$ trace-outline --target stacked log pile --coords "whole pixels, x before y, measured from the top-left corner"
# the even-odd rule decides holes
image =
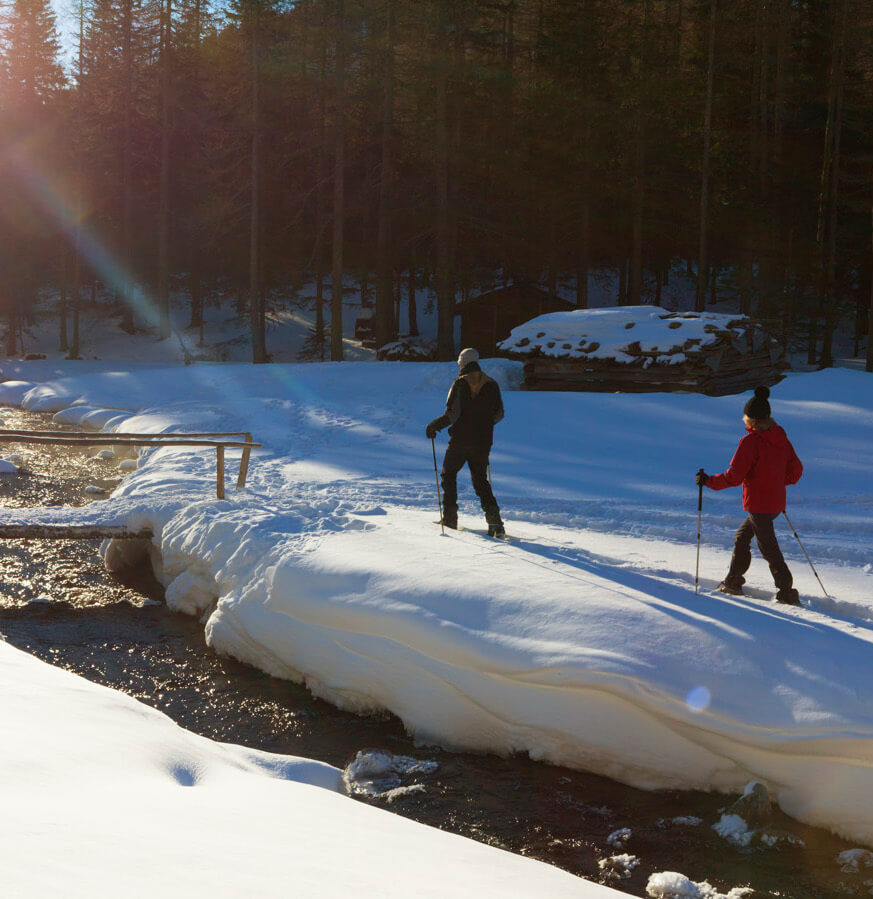
[[[706,323],[703,328],[712,342],[703,341],[699,338],[681,339],[682,320],[692,316],[679,313],[666,326],[676,331],[676,344],[666,349],[646,350],[633,340],[621,347],[620,358],[604,357],[597,342],[558,343],[546,340],[541,346],[524,347],[525,338],[510,347],[508,339],[501,347],[510,357],[524,360],[524,381],[526,389],[559,391],[564,390],[607,392],[698,392],[714,396],[742,393],[760,384],[771,385],[780,381],[786,365],[783,347],[758,324],[742,316],[725,323],[725,327]]]

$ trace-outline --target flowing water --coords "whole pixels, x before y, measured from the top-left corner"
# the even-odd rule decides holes
[[[106,574],[97,552],[99,541],[15,540],[0,544],[0,637],[46,661],[123,692],[157,708],[188,729],[208,737],[270,751],[316,758],[345,769],[363,752],[349,790],[356,798],[428,824],[538,859],[636,896],[644,896],[652,872],[677,871],[698,882],[706,881],[723,893],[736,886],[752,886],[755,897],[806,899],[873,895],[873,868],[842,872],[838,854],[854,847],[824,831],[804,826],[775,811],[766,836],[744,847],[726,840],[712,828],[736,796],[684,791],[639,791],[602,777],[532,761],[524,755],[507,758],[450,752],[412,742],[394,715],[358,717],[313,698],[306,689],[216,655],[206,646],[201,623],[165,608],[160,587],[147,569],[131,572],[124,583]],[[91,452],[68,448],[5,444],[0,454],[16,452],[24,459],[20,474],[0,477],[0,507],[80,505],[94,500],[88,485],[112,489],[119,476],[115,463]],[[12,409],[0,413],[8,428],[60,429],[44,416]]]

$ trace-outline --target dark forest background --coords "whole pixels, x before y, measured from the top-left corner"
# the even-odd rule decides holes
[[[854,336],[856,356],[867,341],[867,369],[873,369],[873,227],[873,1],[844,0],[237,0],[224,8],[201,0],[78,0],[75,45],[62,57],[49,0],[13,0],[2,7],[0,67],[0,296],[11,355],[18,326],[40,288],[57,288],[61,346],[77,356],[78,303],[96,277],[119,296],[122,327],[133,328],[134,284],[146,285],[169,336],[169,286],[185,287],[191,300],[191,326],[200,323],[205,293],[220,279],[237,287],[240,311],[250,316],[254,361],[265,361],[265,298],[270,288],[316,280],[316,338],[341,359],[341,316],[328,284],[353,273],[374,305],[377,346],[396,336],[394,293],[414,283],[432,285],[438,307],[440,359],[453,358],[454,301],[478,285],[502,282],[576,283],[576,304],[586,307],[589,270],[608,267],[619,271],[617,304],[650,301],[677,259],[696,274],[698,310],[711,301],[714,278],[731,279],[740,311],[767,320],[806,343],[809,363],[832,364],[836,329]]]

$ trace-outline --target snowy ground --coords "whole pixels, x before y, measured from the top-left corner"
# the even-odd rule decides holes
[[[64,366],[65,377],[29,387],[58,371],[57,363],[29,363],[17,370],[29,383],[0,384],[0,402],[63,412],[66,421],[106,422],[125,430],[250,430],[265,448],[254,455],[247,488],[215,501],[213,457],[201,450],[150,449],[111,499],[83,510],[37,510],[30,519],[148,521],[155,530],[156,558],[171,606],[203,617],[212,646],[279,676],[304,680],[315,693],[351,710],[389,709],[425,741],[496,752],[526,751],[535,757],[601,772],[633,784],[741,791],[751,778],[765,782],[789,815],[873,844],[870,760],[873,753],[873,607],[871,455],[873,408],[868,375],[847,371],[792,375],[776,388],[770,401],[807,467],[803,480],[789,492],[789,512],[832,598],[824,597],[786,526],[779,530],[805,608],[773,605],[767,567],[755,560],[746,599],[711,594],[726,569],[730,536],[741,519],[738,492],[705,493],[700,596],[694,594],[697,492],[692,473],[724,468],[741,434],[742,397],[525,393],[516,390],[518,365],[496,360],[485,365],[504,385],[507,417],[498,429],[491,474],[514,542],[498,544],[469,531],[439,534],[432,455],[423,425],[438,413],[456,368],[450,364],[356,363],[267,367],[196,365],[187,368]],[[479,528],[483,523],[467,487],[461,522]]]
[[[831,596],[824,597],[784,520],[778,531],[804,601],[802,610],[774,605],[767,567],[756,557],[744,600],[711,594],[726,569],[732,532],[742,519],[738,491],[705,492],[700,596],[694,594],[697,493],[692,472],[723,470],[741,434],[743,397],[523,393],[516,363],[485,362],[504,387],[507,418],[498,428],[491,472],[513,542],[498,544],[470,531],[439,534],[432,454],[423,425],[439,413],[456,368],[453,364],[181,365],[183,343],[123,334],[90,315],[83,320],[83,362],[65,362],[54,348],[56,324],[43,318],[27,331],[25,350],[47,352],[46,361],[0,362],[0,403],[51,411],[75,425],[130,431],[249,430],[265,448],[254,455],[246,491],[232,491],[237,455],[229,454],[228,500],[215,501],[214,457],[205,450],[147,450],[135,460],[115,456],[128,477],[112,498],[87,508],[16,512],[16,520],[149,523],[156,529],[152,559],[167,588],[167,603],[203,618],[211,645],[274,674],[305,681],[313,692],[351,709],[389,708],[424,740],[496,752],[514,751],[606,773],[633,784],[741,790],[752,778],[765,782],[787,813],[873,846],[873,813],[868,806],[873,734],[873,491],[873,402],[868,375],[856,370],[792,375],[773,391],[772,405],[807,467],[803,481],[789,491],[789,513]],[[433,884],[432,895],[511,895],[502,871],[522,895],[600,895],[599,889],[529,863],[522,873],[493,850],[443,846],[383,819],[354,823],[369,811],[323,788],[336,771],[203,742],[129,701],[54,673],[0,644],[3,715],[16,739],[4,741],[2,787],[14,810],[0,857],[24,895],[80,884],[82,896],[102,891],[227,894],[270,893],[280,872],[302,864],[310,894],[333,895],[365,880],[371,895],[396,884],[398,896]],[[207,356],[248,360],[244,324],[225,306],[207,309]],[[312,319],[305,300],[275,318],[268,348],[279,358],[295,359]],[[716,896],[715,891],[664,871],[648,884],[651,896]],[[331,862],[347,826],[377,834],[346,867]],[[77,724],[58,753],[68,693],[92,707],[90,730]],[[161,866],[143,866],[142,843],[158,831],[174,849]],[[485,524],[462,474],[462,522],[474,529]],[[189,356],[201,355],[180,308],[176,319]],[[410,862],[395,877],[397,841],[409,841]],[[118,717],[131,727],[131,745],[119,746]],[[231,834],[217,807],[240,810]],[[117,796],[144,812],[119,818]],[[18,459],[0,460],[0,476],[14,476]],[[94,861],[110,842],[123,844],[108,861]],[[421,297],[420,316],[425,334],[434,323]],[[314,864],[287,856],[293,841]],[[189,864],[193,832],[202,857]],[[372,356],[348,343],[348,358]],[[48,855],[58,862],[33,879]],[[349,302],[346,332],[358,310]]]
[[[595,899],[621,895],[553,868],[371,808],[342,795],[341,771],[321,763],[215,743],[182,730],[162,714],[130,698],[43,663],[0,641],[0,717],[4,725],[0,759],[4,825],[0,845],[0,880],[3,896],[127,897],[356,896],[426,897],[547,896]]]

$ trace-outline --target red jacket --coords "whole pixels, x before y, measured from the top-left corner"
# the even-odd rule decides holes
[[[743,509],[750,512],[781,514],[786,508],[786,485],[795,484],[802,475],[803,467],[784,431],[780,426],[773,424],[768,430],[755,430],[747,428],[748,434],[742,438],[726,472],[708,477],[706,486],[716,490],[743,485]]]

